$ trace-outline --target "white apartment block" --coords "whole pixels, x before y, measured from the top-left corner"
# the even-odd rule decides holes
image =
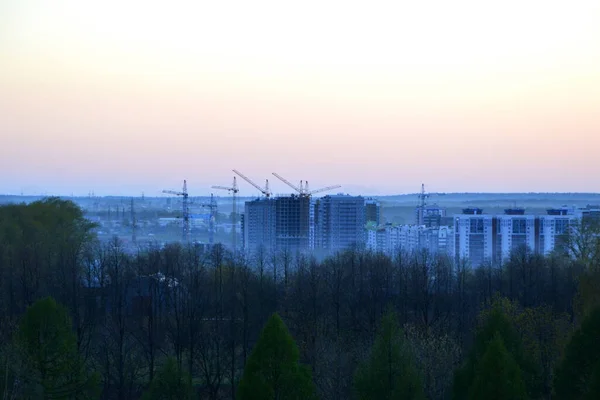
[[[526,215],[523,209],[507,209],[503,215],[485,215],[481,209],[475,208],[466,208],[461,215],[454,215],[454,250],[456,262],[467,260],[474,267],[489,263],[495,266],[507,261],[514,250],[521,248],[525,248],[532,252],[547,255],[566,242],[565,241],[569,228],[578,216],[574,209],[561,208],[548,210],[546,215]]]
[[[441,253],[448,254],[452,254],[453,250],[452,242],[453,234],[453,229],[450,227],[428,228],[423,226],[411,225],[387,225],[385,226],[367,230],[366,237],[366,245],[369,250],[383,253],[392,256],[402,251],[403,252],[411,253],[418,250],[427,249],[433,254]]]

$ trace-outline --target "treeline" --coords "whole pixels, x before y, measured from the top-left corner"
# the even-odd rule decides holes
[[[249,259],[234,256],[218,245],[207,251],[175,244],[129,254],[117,239],[101,245],[92,234],[94,227],[72,202],[52,198],[29,205],[0,206],[0,392],[7,398],[94,398],[111,399],[168,398],[245,399],[266,392],[274,371],[283,374],[276,382],[295,382],[277,398],[306,398],[313,391],[319,399],[384,398],[474,399],[479,398],[588,398],[600,373],[593,336],[598,334],[599,274],[593,261],[583,253],[574,259],[558,254],[546,257],[518,250],[502,268],[489,266],[476,269],[425,253],[399,254],[392,258],[363,251],[346,251],[320,262],[300,254],[258,252]],[[45,333],[53,340],[43,340],[44,346],[71,354],[73,361],[61,367],[67,373],[50,375],[39,354],[49,355],[38,339]],[[581,368],[561,366],[567,362],[583,363]],[[61,381],[52,383],[52,376],[62,376]],[[265,365],[275,365],[266,372]]]

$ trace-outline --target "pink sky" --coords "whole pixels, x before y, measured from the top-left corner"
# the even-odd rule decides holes
[[[0,7],[0,193],[97,194],[158,195],[163,188],[178,188],[186,178],[193,194],[208,194],[212,185],[229,185],[235,167],[261,184],[269,178],[275,192],[289,191],[270,174],[275,171],[294,182],[306,178],[313,188],[340,183],[349,193],[382,194],[417,192],[422,181],[433,191],[600,191],[600,23],[600,1],[554,1],[360,2],[301,2],[293,8],[276,1],[224,2],[104,2],[7,0]],[[251,187],[241,182],[242,194],[255,194]]]

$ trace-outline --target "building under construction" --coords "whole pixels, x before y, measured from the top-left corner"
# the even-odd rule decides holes
[[[280,250],[301,251],[312,248],[314,233],[312,218],[314,214],[311,209],[311,198],[303,196],[292,195],[283,197],[271,198],[262,198],[246,202],[243,223],[243,243],[246,250],[252,252],[261,247],[268,251]]]
[[[264,188],[255,183],[239,171],[232,170],[239,176],[262,193],[266,197],[246,203],[242,230],[243,228],[244,247],[246,251],[254,252],[258,247],[278,251],[285,250],[293,252],[311,250],[315,248],[315,207],[311,195],[341,187],[338,185],[330,186],[315,190],[310,190],[307,181],[301,181],[298,186],[293,184],[281,176],[275,173],[272,174],[293,189],[297,193],[289,196],[283,196],[272,199],[267,180]]]
[[[349,248],[363,246],[365,242],[365,228],[366,220],[365,199],[361,196],[354,196],[340,194],[316,199],[307,196],[295,195],[273,198],[262,198],[246,202],[243,229],[244,246],[245,250],[251,253],[256,251],[260,247],[268,251],[279,251],[286,250],[294,252],[323,249],[329,253]]]
[[[275,249],[282,250],[300,251],[309,249],[313,247],[313,240],[314,232],[312,231],[311,216],[313,215],[310,196],[292,195],[284,197],[278,197],[274,200],[275,204]]]

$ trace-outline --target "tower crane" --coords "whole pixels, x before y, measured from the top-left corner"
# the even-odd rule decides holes
[[[421,188],[421,192],[418,197],[419,197],[421,209],[422,208],[423,210],[426,204],[426,200],[429,196],[430,195],[425,192],[425,187],[424,183],[422,183]]]
[[[132,243],[135,244],[137,243],[137,222],[136,215],[134,207],[134,200],[132,197],[130,201],[131,214],[131,218],[132,236]]]
[[[417,225],[424,225],[424,217],[425,209],[427,205],[427,199],[433,196],[442,194],[440,193],[433,193],[425,191],[425,186],[423,183],[421,186],[421,192],[418,194],[419,204],[417,207]]]
[[[243,179],[262,193],[266,198],[271,198],[269,197],[273,194],[272,193],[269,188],[269,183],[268,179],[266,180],[264,189],[255,183],[236,169],[233,169],[234,174],[235,173]]]
[[[235,175],[233,178],[233,183],[231,187],[221,186],[216,185],[211,187],[214,189],[226,190],[232,194],[232,216],[233,214],[232,223],[232,239],[233,253],[235,257],[237,247],[236,249],[237,235],[237,194],[239,191]]]
[[[187,189],[187,183],[185,179],[183,182],[183,188],[181,192],[170,190],[163,190],[162,193],[175,195],[182,197],[182,208],[183,230],[183,241],[189,243],[190,235],[190,219],[188,199],[189,197]]]
[[[293,184],[278,174],[276,173],[271,173],[276,177],[296,191],[298,192],[301,197],[309,197],[315,194],[331,190],[336,189],[341,187],[341,185],[337,185],[329,186],[322,188],[314,190],[309,190],[308,181],[301,181],[299,187]]]
[[[215,226],[217,214],[217,206],[216,202],[212,193],[211,194],[210,203],[204,203],[199,205],[202,207],[206,207],[210,209],[209,232],[209,244],[214,244]]]

